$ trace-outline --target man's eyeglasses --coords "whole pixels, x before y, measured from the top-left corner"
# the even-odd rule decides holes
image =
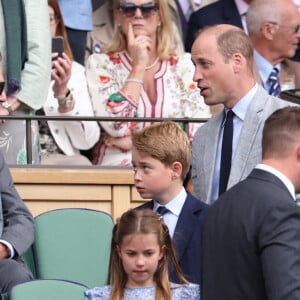
[[[268,22],[275,25],[279,27],[287,28],[291,29],[294,34],[298,33],[300,29],[300,24],[293,26],[281,25],[276,22]]]
[[[5,83],[6,82],[2,81],[0,83],[0,94],[1,96],[3,92],[5,87]]]
[[[141,13],[143,18],[148,18],[154,14],[159,8],[159,4],[155,2],[150,2],[139,5],[137,5],[131,2],[120,2],[118,8],[121,13],[125,16],[129,18],[134,17],[137,9],[140,9]]]

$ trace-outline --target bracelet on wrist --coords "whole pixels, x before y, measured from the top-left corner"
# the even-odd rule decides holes
[[[63,101],[69,96],[71,92],[69,88],[66,93],[67,94],[61,95],[54,95],[55,98],[59,101]]]
[[[69,108],[71,107],[73,103],[73,98],[71,93],[71,97],[68,99],[63,100],[65,101],[59,101],[59,107],[64,108]]]
[[[133,78],[129,78],[125,80],[125,83],[131,83],[129,82],[136,83],[143,85],[143,80]]]
[[[2,102],[1,101],[1,106],[6,109],[7,109],[7,110],[9,114],[13,112],[12,106],[10,102],[6,101]]]

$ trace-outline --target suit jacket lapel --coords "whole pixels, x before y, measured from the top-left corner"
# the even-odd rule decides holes
[[[219,135],[222,122],[223,119],[224,111],[222,111],[210,120],[211,121],[207,123],[208,129],[207,127],[207,132],[211,132],[209,133],[211,134],[206,136],[204,142],[204,146],[206,149],[203,154],[204,156],[203,160],[204,162],[204,172],[203,176],[206,178],[210,181],[205,183],[208,185],[207,194],[205,198],[206,199],[210,199],[211,197],[213,178],[214,171],[216,159],[216,155],[217,151]],[[199,154],[202,155],[202,153]]]
[[[200,209],[192,206],[194,205],[187,199],[191,196],[188,195],[183,207],[179,218],[177,222],[173,238],[173,243],[176,250],[176,252],[177,258],[179,263],[181,259],[185,251],[185,250],[189,243],[189,241],[194,231],[194,227],[198,224],[196,224],[197,221],[193,214],[194,211]]]
[[[232,163],[231,172],[228,185],[230,188],[234,182],[238,182],[242,179],[241,176],[244,172],[244,170],[249,161],[249,156],[252,148],[255,144],[257,137],[259,129],[262,125],[260,124],[264,121],[259,116],[263,110],[267,99],[265,91],[259,86],[258,90],[253,98],[251,103],[246,114],[243,126],[240,135],[235,155]]]

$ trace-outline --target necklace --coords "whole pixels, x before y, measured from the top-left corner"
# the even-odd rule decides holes
[[[159,57],[156,57],[156,58],[152,64],[148,66],[145,67],[145,70],[148,70],[153,68],[159,61]],[[130,62],[134,61],[133,60],[130,56],[127,51],[125,51],[125,55],[126,55]]]

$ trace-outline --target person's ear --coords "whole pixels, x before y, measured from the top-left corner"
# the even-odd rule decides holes
[[[276,24],[270,22],[266,22],[264,23],[263,23],[260,30],[263,36],[268,40],[273,40],[273,37],[277,30],[276,25]]]
[[[234,53],[232,57],[233,65],[234,74],[235,73],[239,73],[241,69],[241,67],[245,65],[247,63],[245,58],[242,54],[237,52],[238,53]]]
[[[180,162],[176,161],[174,162],[173,162],[171,166],[172,172],[172,179],[174,180],[180,178],[180,177],[182,173],[182,164]]]
[[[121,251],[119,245],[118,247],[117,245],[116,250],[120,259],[122,259]]]
[[[297,159],[297,160],[300,164],[300,143],[297,147],[296,151]]]
[[[159,260],[160,260],[165,256],[166,248],[167,247],[163,246],[160,248]]]

